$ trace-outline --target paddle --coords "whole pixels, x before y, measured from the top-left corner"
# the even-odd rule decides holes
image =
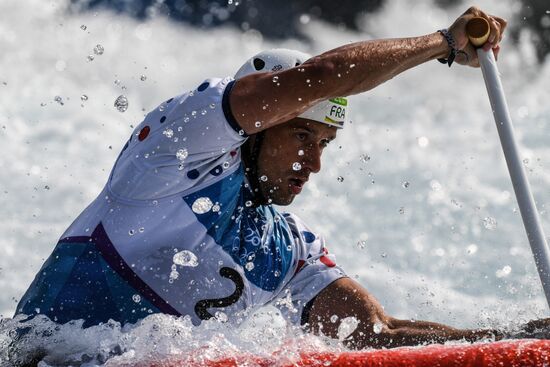
[[[550,251],[547,244],[527,178],[520,157],[514,134],[511,118],[508,109],[494,56],[492,50],[486,51],[478,47],[477,52],[498,132],[522,218],[545,294],[547,302],[550,308]],[[483,18],[472,18],[467,25],[467,32],[471,43],[477,47],[482,46],[488,38],[490,31],[489,22]]]

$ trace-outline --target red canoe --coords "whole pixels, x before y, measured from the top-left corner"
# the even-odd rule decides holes
[[[525,339],[487,343],[448,345],[433,345],[422,347],[413,347],[355,352],[324,352],[302,353],[298,356],[288,356],[283,349],[268,357],[261,357],[245,354],[228,356],[221,359],[211,360],[205,358],[204,354],[198,354],[193,357],[189,355],[175,359],[151,362],[109,364],[110,366],[125,367],[129,366],[152,367],[193,367],[197,366],[222,367],[254,366],[263,367],[291,367],[295,366],[308,367],[342,366],[357,367],[391,367],[396,366],[419,367],[456,367],[460,366],[477,367],[511,367],[550,366],[550,340],[533,340]]]

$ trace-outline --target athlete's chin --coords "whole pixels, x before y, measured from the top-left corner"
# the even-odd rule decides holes
[[[288,197],[282,198],[273,199],[272,203],[278,205],[283,206],[290,205],[293,201],[295,197],[294,195]]]
[[[271,203],[277,205],[283,206],[290,205],[293,201],[296,196],[295,194],[289,193],[285,195],[280,195],[272,196],[271,199]]]

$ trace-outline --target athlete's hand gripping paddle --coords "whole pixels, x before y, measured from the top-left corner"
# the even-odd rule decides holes
[[[489,23],[483,18],[473,18],[468,23],[466,29],[471,43],[477,47],[477,53],[485,82],[498,132],[522,218],[545,294],[547,302],[550,308],[550,253],[526,175],[520,157],[514,134],[512,123],[505,98],[496,63],[492,50],[485,51],[480,47],[487,41],[490,31]]]

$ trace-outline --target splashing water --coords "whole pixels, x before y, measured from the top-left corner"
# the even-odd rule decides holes
[[[56,366],[83,365],[87,366],[110,365],[126,366],[159,363],[168,359],[176,360],[183,366],[200,360],[204,361],[220,359],[239,355],[241,350],[245,350],[258,356],[272,358],[271,353],[281,350],[285,353],[277,360],[289,363],[298,359],[301,352],[320,350],[331,351],[342,351],[342,347],[333,342],[305,334],[300,328],[289,327],[276,309],[267,308],[249,316],[246,322],[236,326],[224,312],[218,311],[213,319],[204,322],[199,326],[194,326],[188,316],[176,317],[158,314],[151,315],[135,324],[122,327],[119,323],[111,321],[105,324],[82,329],[82,320],[59,325],[40,315],[29,321],[23,322],[24,317],[20,316],[0,324],[0,361],[9,365],[23,365],[27,363],[41,361],[39,366]]]
[[[125,112],[128,108],[128,99],[123,95],[121,95],[117,97],[114,103],[114,107],[120,112]]]
[[[100,44],[98,44],[94,47],[93,52],[94,50],[94,54],[99,55],[103,55],[104,51],[104,47]]]
[[[179,149],[176,153],[176,158],[180,161],[184,161],[188,156],[188,150],[185,148],[181,149]]]
[[[197,214],[202,214],[206,213],[211,210],[214,204],[212,202],[210,198],[206,197],[201,197],[196,199],[192,205],[192,210]]]
[[[196,255],[192,252],[187,250],[184,250],[177,253],[173,256],[173,262],[174,264],[186,267],[195,267],[199,265],[198,259]]]

